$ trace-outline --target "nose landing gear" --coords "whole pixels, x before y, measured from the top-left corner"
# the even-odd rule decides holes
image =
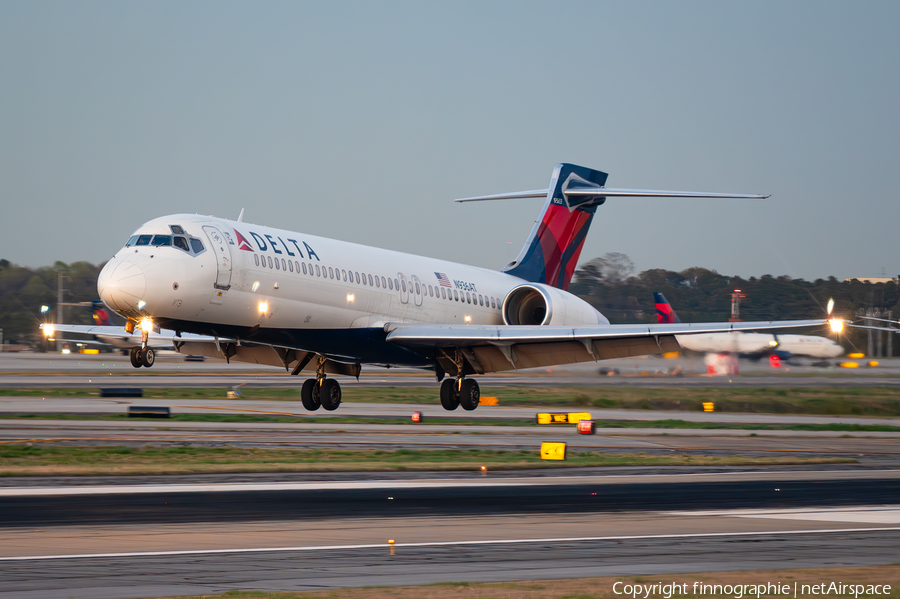
[[[155,351],[149,347],[142,348],[139,346],[134,346],[129,353],[130,359],[132,366],[136,368],[145,367],[149,368],[153,366],[155,362]]]
[[[145,367],[149,368],[153,366],[155,362],[155,351],[148,346],[148,339],[151,328],[149,324],[146,326],[141,325],[142,337],[141,345],[131,348],[129,355],[132,366],[136,368]],[[126,331],[130,332],[134,330],[133,322],[130,322],[131,329],[126,328]],[[149,319],[145,319],[149,323]]]

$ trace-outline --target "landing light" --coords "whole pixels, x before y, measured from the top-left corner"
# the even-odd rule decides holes
[[[355,301],[355,295],[351,293],[350,293],[346,295],[347,302],[351,303]]]
[[[258,289],[260,286],[260,282],[255,280],[251,287],[251,291],[255,293]]]
[[[258,310],[260,314],[266,314],[268,310],[268,306],[267,302],[263,301],[260,301],[258,305]]]
[[[42,305],[39,312],[43,314],[49,312],[49,306],[45,305]]]
[[[773,340],[769,342],[769,346],[773,347],[777,347],[778,346],[778,342],[774,340]]]
[[[469,315],[465,315],[464,319],[466,323],[472,322],[471,321],[471,316]]]
[[[45,324],[42,329],[44,336],[49,338],[53,335],[55,331],[53,326],[49,324]]]
[[[844,324],[842,320],[834,318],[829,320],[830,326],[832,331],[836,333],[840,333],[844,328]]]
[[[151,318],[143,318],[140,323],[141,330],[145,333],[150,333],[153,329],[153,323]]]

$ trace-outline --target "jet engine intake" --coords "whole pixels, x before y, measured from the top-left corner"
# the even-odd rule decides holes
[[[565,291],[539,283],[527,283],[519,286],[510,291],[503,303],[502,312],[505,324],[530,326],[547,325],[586,325],[609,324],[608,320],[588,303]]]

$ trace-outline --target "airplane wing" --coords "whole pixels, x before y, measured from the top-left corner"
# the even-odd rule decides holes
[[[65,325],[49,325],[41,324],[40,329],[50,328],[53,333],[73,333],[93,335],[101,339],[112,339],[128,341],[135,345],[141,345],[141,332],[129,334],[120,326]],[[148,342],[151,346],[157,346],[161,342],[200,341],[215,343],[217,338],[210,336],[182,333],[179,337],[172,331],[163,329],[159,333],[150,331]],[[219,338],[219,342],[229,342],[235,340],[228,338]]]
[[[447,372],[456,372],[454,356],[457,349],[464,355],[473,373],[480,374],[515,369],[537,367],[677,351],[681,348],[675,335],[822,326],[829,321],[823,319],[807,320],[752,322],[645,324],[639,325],[546,326],[390,324],[386,325],[387,340],[411,348],[431,348],[435,350],[438,361]]]

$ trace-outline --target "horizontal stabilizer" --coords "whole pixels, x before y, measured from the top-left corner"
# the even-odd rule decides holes
[[[770,195],[703,192],[650,190],[630,189],[584,186],[571,186],[562,192],[566,197],[579,198],[624,197],[669,198],[718,198],[741,199],[767,199]],[[512,199],[543,198],[549,193],[549,189],[545,189],[463,198],[454,201],[461,203],[468,202]]]

